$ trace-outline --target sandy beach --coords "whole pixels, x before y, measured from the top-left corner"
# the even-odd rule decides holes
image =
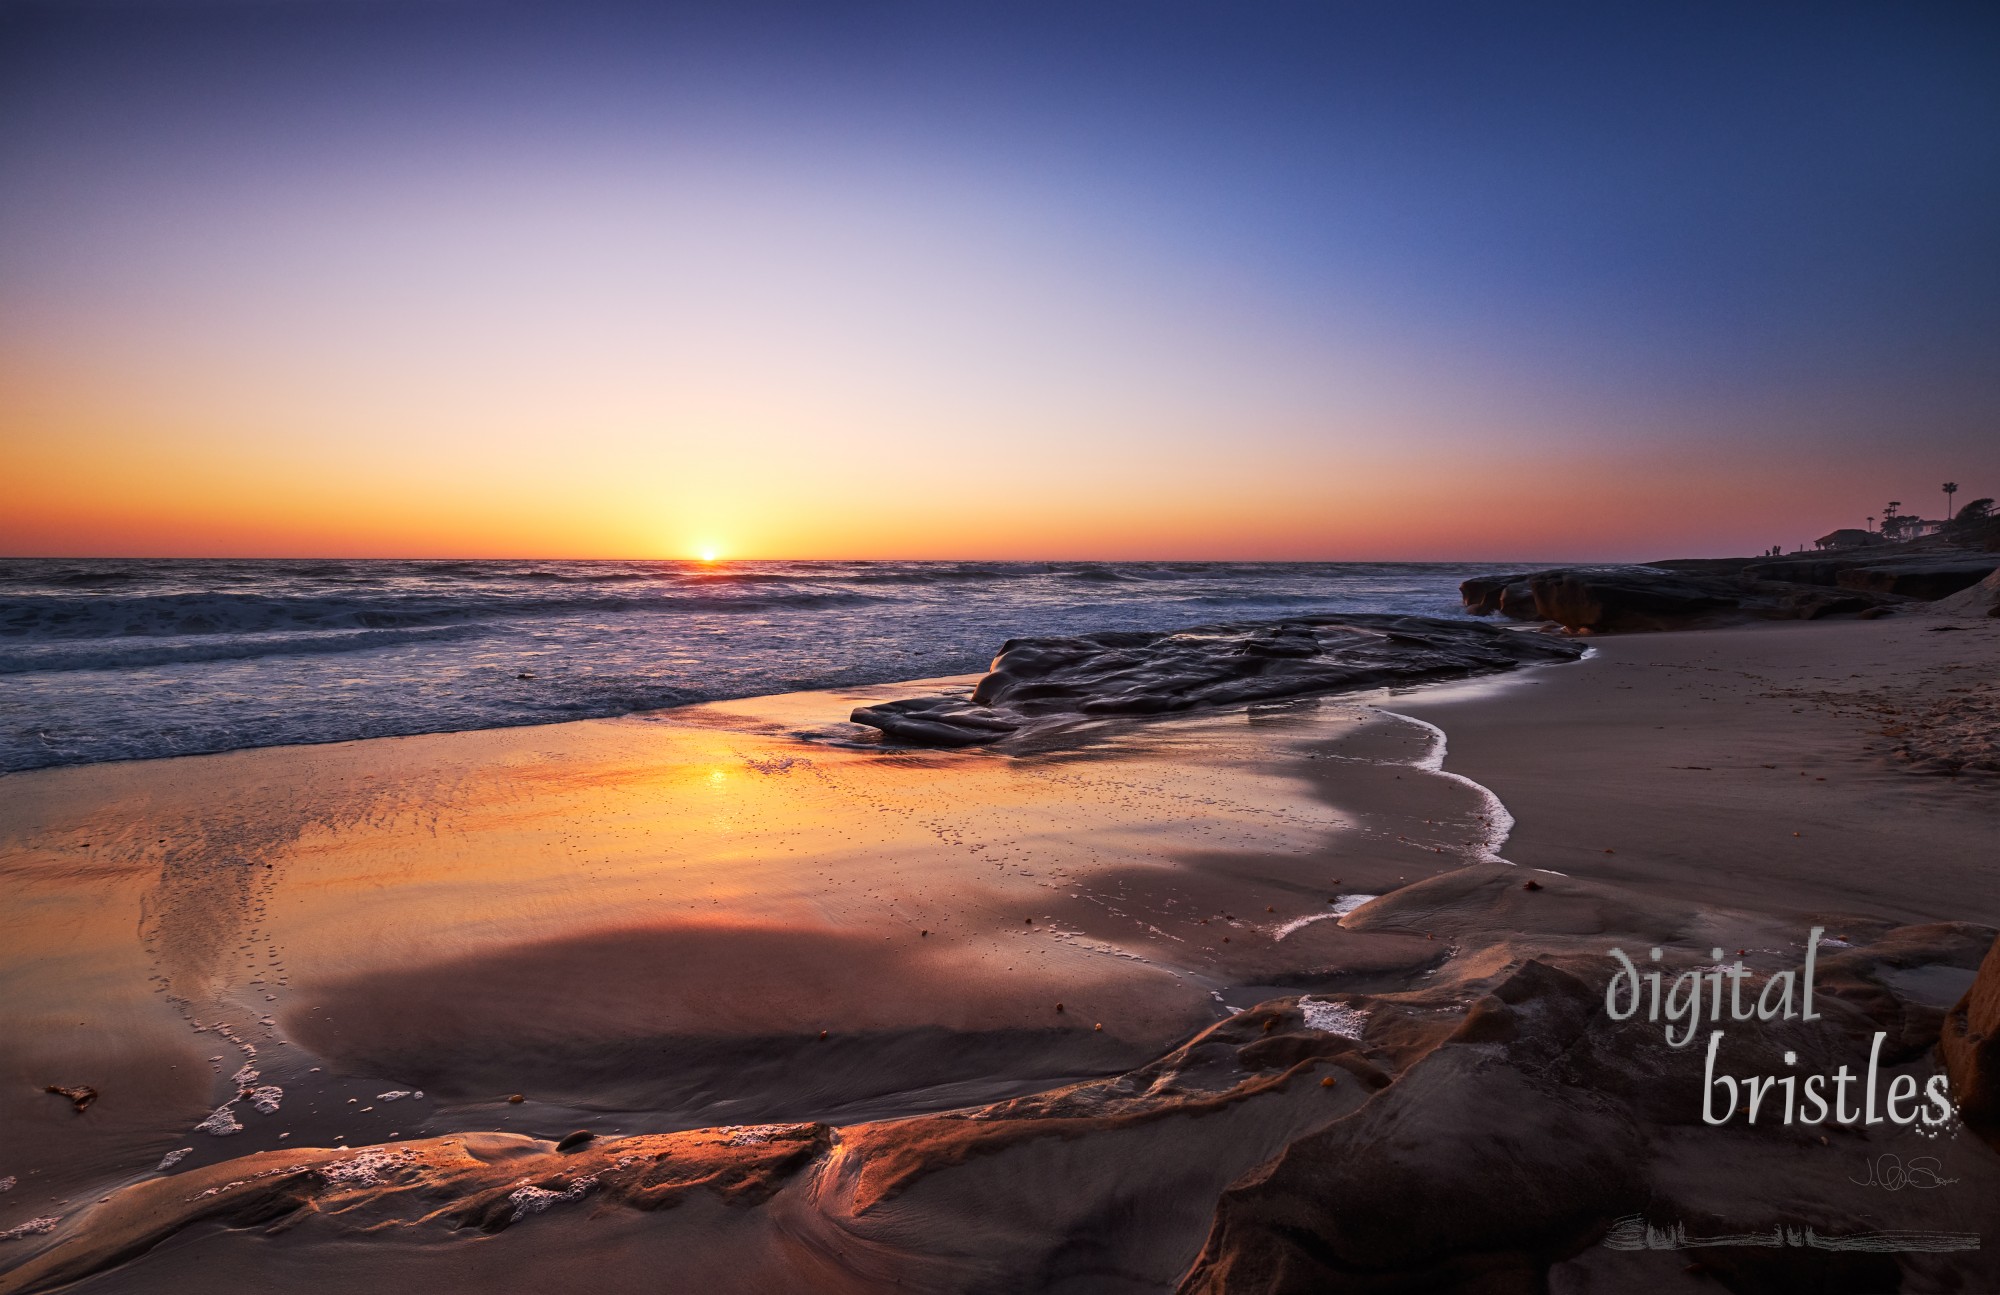
[[[1407,1171],[1442,1195],[1496,1190],[1488,1157],[1527,1127],[1563,1146],[1531,1101],[1486,1124],[1476,1100],[1422,1091],[1494,993],[1539,968],[1596,995],[1610,943],[1659,940],[1698,960],[1710,942],[1795,960],[1812,925],[1856,951],[1894,945],[1900,982],[1862,959],[1844,972],[1896,1012],[1938,1015],[1969,986],[2000,909],[1983,876],[2000,810],[1991,778],[1927,776],[1891,752],[1897,709],[1990,682],[2000,625],[1889,618],[1607,638],[1585,660],[1456,683],[1099,722],[1037,752],[884,747],[847,710],[971,685],[972,679],[752,699],[613,720],[37,771],[7,776],[0,863],[6,886],[4,1164],[2,1290],[266,1290],[310,1277],[314,1289],[554,1281],[588,1255],[594,1285],[656,1289],[662,1256],[694,1254],[674,1289],[1225,1290],[1315,1289],[1297,1266],[1271,1277],[1270,1205],[1236,1180],[1272,1182],[1350,1126],[1415,1101],[1432,1139]],[[1828,1224],[1978,1228],[2000,1188],[2000,1157],[1962,1131],[1950,1144],[1951,1189],[1870,1199],[1832,1186],[1891,1134],[1843,1127],[1759,1169],[1769,1136],[1699,1139],[1652,1155],[1656,1179],[1720,1156],[1747,1183],[1783,1176]],[[1470,1244],[1497,1288],[1613,1289],[1685,1275],[1674,1251],[1606,1249],[1599,1236]],[[1454,1287],[1443,1242],[1421,1263],[1376,1257],[1346,1264],[1355,1289]],[[1974,1251],[1922,1257],[1938,1271],[2000,1280]],[[1646,1064],[1686,1078],[1674,1100],[1696,1100],[1699,1060],[1679,1052]],[[80,1113],[44,1087],[88,1084],[98,1096]]]
[[[2000,6],[773,4],[391,0],[27,2],[0,9],[0,1295],[2000,1295],[2000,146]]]
[[[1598,654],[1585,668],[1544,672],[1499,695],[1458,699],[1447,689],[1399,707],[1448,729],[1451,768],[1493,789],[1519,820],[1506,848],[1509,859],[1660,895],[1699,894],[1704,900],[1805,914],[1851,912],[1897,921],[1967,920],[2000,927],[2000,898],[1991,885],[1987,855],[1995,822],[1991,779],[1914,775],[1889,734],[1938,709],[1937,728],[1952,726],[1952,702],[1982,720],[1991,706],[2000,635],[1989,621],[1938,632],[1935,620],[1894,619],[1749,626],[1594,640]]]

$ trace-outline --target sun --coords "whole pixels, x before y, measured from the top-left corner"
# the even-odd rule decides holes
[[[721,560],[722,555],[718,549],[712,545],[699,548],[696,553],[697,559],[706,564],[712,564]]]

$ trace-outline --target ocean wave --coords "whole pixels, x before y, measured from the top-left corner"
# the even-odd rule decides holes
[[[957,560],[931,561],[397,560],[0,559],[0,771],[253,747],[562,721],[705,700],[981,672],[1008,637],[1169,630],[1176,625],[1333,613],[1456,611],[1458,581],[1481,570],[1455,565]]]
[[[1082,569],[1061,571],[1056,574],[1062,579],[1086,582],[1119,584],[1139,582],[1146,578],[1137,572],[1104,568],[1086,568]]]
[[[647,613],[750,612],[769,610],[835,610],[877,601],[866,594],[847,591],[807,591],[731,597],[663,592],[650,596],[590,595],[562,598],[463,595],[455,597],[422,594],[365,598],[280,596],[252,593],[199,593],[87,598],[29,595],[0,599],[0,639],[58,640],[251,634],[301,630],[405,629],[520,618]]]
[[[264,657],[336,654],[454,640],[481,632],[476,626],[423,629],[372,630],[312,635],[251,635],[233,638],[164,644],[150,639],[71,639],[0,650],[0,676],[47,672],[112,671],[172,665],[259,659]]]
[[[950,584],[964,582],[990,582],[1020,580],[1048,574],[1050,569],[1044,564],[1025,565],[1017,568],[984,565],[974,566],[955,565],[943,567],[927,564],[907,569],[863,570],[844,577],[848,581],[859,584],[904,585],[918,586]]]
[[[0,584],[28,584],[61,589],[80,588],[111,588],[123,585],[157,583],[161,577],[157,571],[140,568],[65,568],[29,567],[25,564],[0,564]]]
[[[763,584],[767,583],[920,586],[1024,580],[1048,574],[1050,569],[1040,564],[1013,568],[990,565],[933,564],[887,565],[880,567],[869,564],[815,564],[815,569],[798,569],[789,563],[776,569],[742,568],[702,569],[678,573],[677,581],[688,584]]]

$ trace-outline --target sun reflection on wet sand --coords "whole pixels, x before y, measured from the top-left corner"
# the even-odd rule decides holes
[[[121,1094],[136,1118],[102,1153],[140,1161],[235,1092],[222,1078],[248,1062],[289,1093],[281,1115],[250,1114],[231,1154],[334,1110],[331,1084],[424,1089],[449,1104],[490,1102],[494,1089],[536,1088],[535,1104],[613,1106],[666,1126],[698,1122],[734,1102],[790,1118],[973,1083],[1025,1085],[1133,1065],[1226,1011],[1235,991],[1301,977],[1363,974],[1435,955],[1400,936],[1351,934],[1315,916],[1342,895],[1453,866],[1477,829],[1477,797],[1420,769],[1430,736],[1350,699],[1103,726],[1067,750],[1020,755],[887,749],[837,718],[885,689],[775,697],[566,725],[280,749],[15,775],[0,832],[0,873],[16,897],[5,918],[10,1068],[31,1079],[76,1048],[45,1028],[61,1016],[122,1022],[94,1046],[121,1066],[173,1075],[152,1100]],[[799,1049],[863,1038],[869,1057]],[[64,1146],[53,1128],[25,1150],[31,1160]],[[356,1115],[341,1115],[344,1136],[380,1135]],[[505,1122],[487,1108],[463,1117],[479,1127]]]

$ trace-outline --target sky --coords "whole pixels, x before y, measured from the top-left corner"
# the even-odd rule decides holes
[[[1919,514],[2000,491],[2000,10],[1989,5],[1128,3],[557,4],[338,0],[0,0],[0,554],[27,555],[1082,558],[1610,560],[1787,549],[1901,503]]]

